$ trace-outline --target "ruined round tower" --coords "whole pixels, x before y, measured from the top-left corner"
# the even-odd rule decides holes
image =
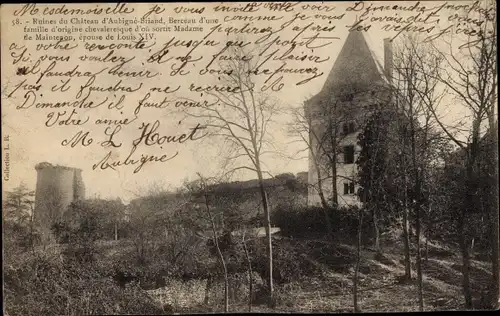
[[[49,240],[51,235],[50,230],[51,226],[60,219],[71,202],[85,198],[85,189],[82,177],[82,170],[80,169],[63,166],[55,166],[46,162],[36,164],[35,169],[37,172],[37,179],[35,197],[35,205],[34,220],[41,231],[44,240]]]

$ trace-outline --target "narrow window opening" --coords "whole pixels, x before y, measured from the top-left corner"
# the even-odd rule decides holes
[[[356,126],[354,121],[350,121],[346,123],[343,123],[342,127],[343,135],[347,135],[355,132],[355,130]]]
[[[348,182],[350,183],[344,183],[344,195],[354,195],[355,193],[355,187],[353,182]]]
[[[353,164],[354,162],[354,146],[344,146],[343,149],[344,159],[344,163],[347,164]]]
[[[354,133],[355,131],[355,123],[353,122],[349,122],[349,124],[348,129],[349,133]]]

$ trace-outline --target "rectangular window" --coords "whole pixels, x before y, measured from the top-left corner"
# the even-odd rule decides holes
[[[345,135],[349,134],[349,128],[348,124],[344,123],[343,126],[343,135]]]
[[[349,121],[351,122],[345,123],[342,126],[343,135],[347,135],[355,132],[355,123],[353,121]]]
[[[343,147],[344,163],[347,164],[353,164],[354,162],[354,146],[345,146]]]
[[[351,195],[355,194],[355,189],[353,181],[348,183],[344,183],[344,195]]]
[[[348,131],[349,129],[349,133],[354,133],[355,131],[355,124],[354,122],[350,122],[349,124]]]

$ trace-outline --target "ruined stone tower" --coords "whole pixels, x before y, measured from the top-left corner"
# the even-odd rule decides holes
[[[37,179],[35,197],[35,205],[34,220],[41,232],[45,240],[51,239],[50,229],[53,224],[60,219],[64,212],[71,202],[85,198],[85,189],[82,177],[82,170],[63,166],[55,166],[46,162],[36,164],[35,169],[37,172]]]
[[[384,67],[379,61],[365,35],[358,31],[351,31],[346,40],[321,91],[310,99],[305,102],[306,115],[310,125],[310,145],[308,181],[309,185],[308,200],[308,205],[321,205],[320,186],[325,200],[330,203],[335,197],[332,193],[336,190],[336,201],[339,206],[360,205],[357,195],[357,168],[356,161],[361,149],[357,143],[357,137],[372,109],[377,105],[388,106],[391,102],[392,56],[392,47],[389,40],[384,40]]]

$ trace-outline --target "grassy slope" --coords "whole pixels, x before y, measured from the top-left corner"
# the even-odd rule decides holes
[[[338,244],[333,247],[324,241],[307,239],[302,240],[283,238],[275,241],[275,247],[285,246],[293,248],[300,258],[316,268],[314,275],[298,276],[289,282],[276,285],[277,304],[273,310],[263,305],[254,305],[252,312],[352,312],[352,283],[354,247],[347,244]],[[384,258],[379,260],[372,249],[363,249],[360,272],[360,308],[366,312],[397,312],[418,310],[416,281],[410,284],[400,284],[397,277],[404,275],[402,245],[386,243],[384,249]],[[463,308],[463,298],[461,290],[461,261],[454,251],[430,242],[428,259],[424,264],[424,298],[425,310],[459,310]],[[204,307],[203,302],[206,280],[194,280],[183,282],[179,280],[170,282],[167,287],[149,292],[157,301],[163,303],[168,302],[175,313],[223,311],[221,300]],[[474,292],[481,293],[480,289],[486,285],[491,276],[489,264],[484,262],[472,260],[472,284]],[[245,312],[249,309],[243,297],[240,303],[231,304],[230,311],[237,312]],[[331,257],[331,253],[340,251],[341,255]],[[116,247],[110,247],[111,251],[116,252]],[[412,261],[413,274],[416,266]],[[479,299],[479,293],[475,299]]]
[[[321,273],[316,276],[301,278],[277,287],[278,304],[273,311],[278,312],[352,312],[352,268],[341,269],[333,262],[314,254],[314,258],[310,258],[320,269]],[[409,284],[402,284],[398,283],[398,277],[404,274],[403,256],[398,245],[385,246],[385,257],[383,262],[376,260],[375,252],[367,249],[363,250],[362,257],[360,279],[360,305],[362,310],[368,312],[387,312],[418,311],[416,282]],[[430,245],[431,254],[428,261],[424,263],[424,298],[425,310],[458,310],[463,308],[463,301],[461,287],[460,258],[448,252],[439,249],[434,245]],[[473,288],[477,289],[491,277],[487,263],[472,260],[472,272]],[[243,311],[247,308],[245,304],[230,307],[234,311]],[[272,311],[267,308],[260,306],[255,306],[252,311],[261,312]],[[355,249],[347,245],[340,246],[354,254]]]

